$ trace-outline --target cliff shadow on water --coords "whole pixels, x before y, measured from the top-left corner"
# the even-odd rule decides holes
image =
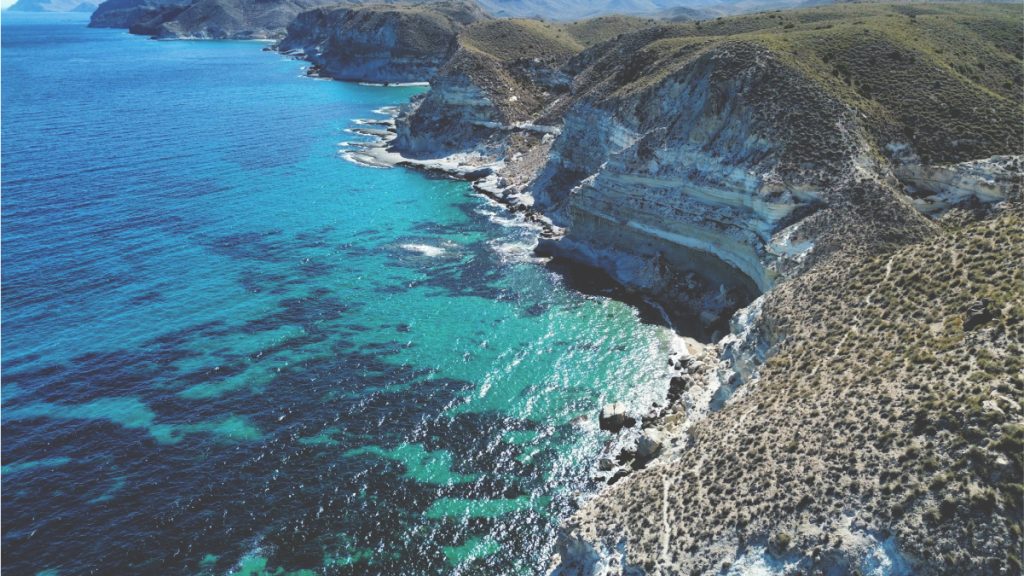
[[[679,293],[684,293],[690,298],[686,302],[667,293],[634,289],[617,280],[606,269],[566,252],[556,251],[546,264],[548,269],[558,274],[570,288],[588,296],[608,297],[628,304],[638,309],[641,322],[668,327],[679,335],[689,337],[703,343],[715,342],[729,331],[729,320],[736,311],[749,305],[762,293],[754,282],[734,268],[710,255],[692,251],[687,254],[675,253],[674,258],[686,261],[685,273],[671,272],[663,260],[663,272],[674,277]],[[726,299],[727,305],[714,309],[700,310],[695,303],[708,299]],[[542,239],[537,253],[549,254]],[[703,276],[695,270],[704,271]]]

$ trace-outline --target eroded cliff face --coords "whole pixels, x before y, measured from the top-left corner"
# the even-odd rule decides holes
[[[651,85],[604,91],[599,87],[570,109],[548,165],[534,186],[535,196],[569,232],[565,238],[544,247],[549,252],[582,259],[608,269],[623,283],[658,294],[676,309],[681,306],[703,316],[705,323],[721,325],[735,309],[773,287],[780,278],[797,273],[822,251],[818,237],[843,233],[812,224],[825,218],[857,178],[881,173],[872,163],[851,112],[822,93],[764,49],[750,44],[730,43],[693,56],[687,64]],[[874,189],[912,220],[910,204],[901,205],[892,189],[880,185]],[[851,228],[858,214],[844,214]],[[793,98],[802,100],[797,113]]]
[[[415,157],[440,157],[455,153],[466,153],[478,150],[489,137],[495,133],[495,127],[503,124],[508,120],[490,94],[471,76],[473,55],[460,50],[431,82],[431,89],[427,94],[412,103],[397,120],[397,138],[394,146],[403,153]]]
[[[288,27],[288,33],[279,46],[280,51],[297,51],[319,68],[321,74],[341,80],[376,82],[415,82],[431,80],[456,49],[456,36],[463,26],[488,18],[475,4],[454,1],[415,6],[410,5],[323,8],[301,13]]]
[[[924,214],[939,215],[952,207],[965,202],[974,201],[985,204],[997,203],[1010,199],[1019,199],[1021,194],[1022,175],[1022,156],[1000,156],[948,165],[923,165],[916,157],[907,158],[897,164],[894,173],[907,188],[907,192],[913,199],[915,207]]]

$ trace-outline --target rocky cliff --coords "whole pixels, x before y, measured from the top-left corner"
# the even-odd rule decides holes
[[[683,65],[654,84],[621,88],[608,95],[600,87],[568,111],[562,134],[554,145],[552,160],[534,186],[535,194],[570,234],[547,249],[585,259],[609,269],[624,283],[658,293],[676,309],[687,307],[720,325],[735,308],[772,287],[780,276],[800,269],[823,251],[814,252],[815,244],[830,242],[810,233],[855,180],[857,170],[871,163],[851,111],[817,91],[771,52],[752,43],[724,43],[706,50],[694,45],[676,57]],[[900,203],[897,195],[879,185],[880,198],[910,222],[916,220],[911,207]],[[795,95],[802,99],[798,121],[791,114]],[[853,225],[862,228],[872,225],[869,219]],[[834,230],[818,227],[823,234]]]
[[[492,20],[475,24],[459,34],[456,49],[431,83],[431,91],[398,118],[398,137],[395,141],[396,149],[407,155],[426,157],[459,153],[471,153],[490,158],[510,158],[545,147],[558,129],[547,123],[544,112],[550,105],[570,92],[572,77],[563,68],[572,57],[587,47],[622,34],[651,26],[650,21],[623,17],[603,17],[585,21],[564,24],[526,20]],[[532,169],[523,174],[514,170],[505,175],[511,180],[522,183],[532,178]]]
[[[153,22],[157,25],[167,19],[174,10],[181,12],[190,0],[106,0],[100,4],[91,16],[89,26],[96,28],[128,28],[132,26]]]
[[[337,79],[373,82],[409,82],[430,80],[456,49],[456,36],[465,26],[489,18],[474,2],[451,0],[417,5],[381,5],[321,8],[301,13],[288,27],[286,36],[278,46],[281,51],[298,53],[317,66],[321,74]]]
[[[520,26],[488,41],[468,28],[427,94],[399,119],[397,147],[416,156],[474,154],[497,172],[480,185],[497,198],[521,198],[548,213],[566,234],[540,242],[539,252],[598,265],[641,294],[661,301],[672,315],[702,324],[713,341],[698,355],[673,360],[681,374],[670,384],[666,403],[645,419],[641,444],[620,474],[566,526],[558,574],[784,573],[788,570],[878,574],[946,573],[1019,573],[1021,536],[1021,393],[1022,307],[1020,154],[1024,152],[1021,47],[1008,41],[1023,31],[1020,16],[1001,6],[869,5],[820,8],[672,26],[651,26],[584,48],[573,34]],[[502,46],[544,46],[515,59]],[[542,162],[524,162],[536,149],[544,151]]]
[[[227,39],[269,39],[283,37],[287,26],[299,13],[322,5],[337,4],[337,0],[148,0],[107,0],[98,7],[90,22],[90,27],[128,28],[132,33],[148,35],[160,38]]]
[[[6,9],[18,12],[68,12],[91,13],[96,9],[97,5],[91,2],[83,2],[80,0],[19,0]]]

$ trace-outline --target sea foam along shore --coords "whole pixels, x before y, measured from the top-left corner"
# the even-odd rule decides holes
[[[511,194],[503,193],[500,186],[503,178],[502,173],[511,168],[504,160],[477,153],[458,153],[438,158],[426,159],[411,158],[394,149],[393,143],[397,136],[396,119],[401,111],[400,107],[383,107],[374,111],[380,118],[359,119],[347,131],[366,140],[340,142],[339,154],[346,160],[364,166],[377,168],[406,167],[470,182],[474,190],[514,213],[521,214],[524,220],[539,227],[540,238],[557,238],[563,233],[562,229],[552,223],[550,219],[534,208],[533,196],[525,192]]]

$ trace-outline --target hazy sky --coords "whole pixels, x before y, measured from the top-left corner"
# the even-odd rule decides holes
[[[0,8],[4,9],[8,7],[13,4],[17,0],[0,0]]]

